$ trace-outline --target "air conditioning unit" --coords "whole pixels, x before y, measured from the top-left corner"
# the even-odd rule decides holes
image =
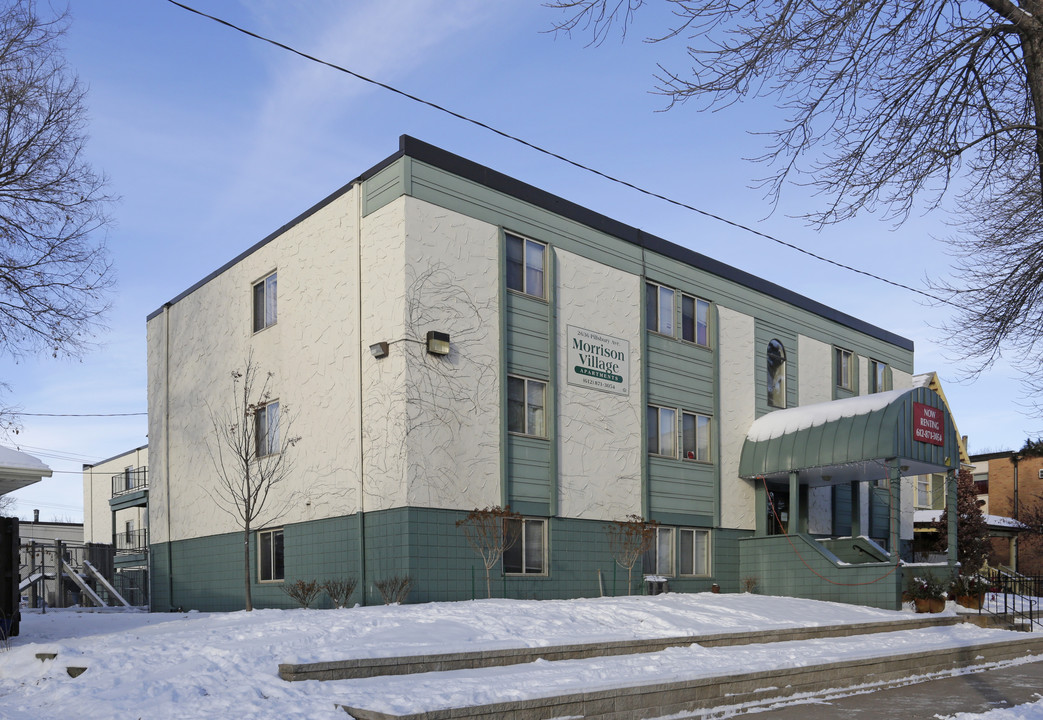
[[[1040,469],[1038,472],[1038,476],[1040,480],[1043,480],[1043,469]]]

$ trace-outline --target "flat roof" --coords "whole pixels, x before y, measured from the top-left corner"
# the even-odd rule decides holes
[[[252,246],[147,316],[149,320],[239,262],[283,233],[343,195],[355,184],[368,179],[403,157],[409,157],[610,235],[731,281],[911,352],[915,349],[912,341],[749,273],[621,222],[487,167],[407,135],[400,135],[398,150]]]

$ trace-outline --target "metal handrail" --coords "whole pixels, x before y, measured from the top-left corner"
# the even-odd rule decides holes
[[[111,477],[112,489],[112,493],[111,497],[115,498],[122,495],[146,489],[148,488],[147,467],[126,470]]]

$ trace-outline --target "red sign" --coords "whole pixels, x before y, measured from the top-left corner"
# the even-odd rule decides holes
[[[945,434],[944,419],[944,413],[942,409],[932,407],[918,402],[913,402],[913,430],[914,438],[918,441],[943,447]]]

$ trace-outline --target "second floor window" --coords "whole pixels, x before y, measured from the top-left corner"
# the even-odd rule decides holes
[[[768,343],[766,356],[767,360],[767,403],[771,408],[787,408],[786,387],[786,355],[784,347],[778,340],[774,339]]]
[[[279,419],[279,402],[271,402],[258,408],[255,412],[255,431],[256,453],[258,457],[280,452],[278,423]]]
[[[507,422],[508,432],[546,438],[545,408],[546,382],[513,376],[509,376],[507,398]]]
[[[647,434],[648,450],[649,454],[676,458],[676,438],[677,434],[676,417],[676,409],[651,406],[647,407]]]
[[[682,416],[682,450],[684,459],[709,462],[711,458],[710,449],[710,417],[700,414],[684,412]]]
[[[545,269],[545,245],[541,243],[514,235],[506,234],[506,269],[507,275],[506,284],[508,289],[539,298],[546,298],[544,285]]]
[[[253,285],[253,330],[256,332],[275,324],[277,320],[277,274],[273,273],[262,280]]]

